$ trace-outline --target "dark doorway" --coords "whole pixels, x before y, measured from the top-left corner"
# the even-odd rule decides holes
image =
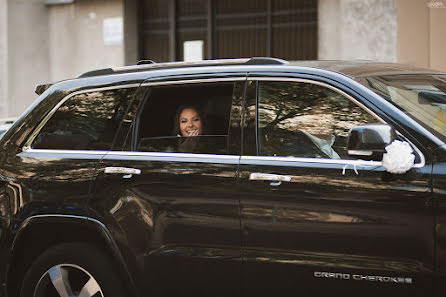
[[[185,41],[202,41],[202,59],[231,58],[261,56],[270,56],[290,60],[308,60],[317,59],[317,28],[318,24],[317,13],[317,0],[209,0],[142,0],[142,40],[141,59],[150,59],[158,62],[177,61],[183,61],[185,57],[183,47]]]

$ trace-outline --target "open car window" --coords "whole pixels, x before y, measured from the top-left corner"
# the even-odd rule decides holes
[[[223,82],[185,83],[174,85],[158,85],[150,86],[143,99],[135,120],[132,146],[134,150],[144,152],[196,153],[207,154],[228,154],[229,133],[231,109],[234,91],[238,82],[228,81]]]

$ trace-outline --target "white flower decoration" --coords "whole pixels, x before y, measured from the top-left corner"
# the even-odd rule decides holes
[[[383,167],[389,172],[395,174],[402,174],[410,170],[414,164],[415,157],[412,149],[409,143],[396,140],[389,145],[385,147],[386,153],[384,153],[382,163]]]

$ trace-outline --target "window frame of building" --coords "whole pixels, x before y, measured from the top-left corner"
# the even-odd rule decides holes
[[[198,40],[203,41],[203,59],[235,58],[240,57],[267,56],[278,57],[288,60],[312,60],[317,59],[318,51],[318,0],[301,1],[287,0],[283,1],[259,0],[242,2],[234,0],[227,1],[205,0],[145,0],[140,2],[140,59],[148,59],[160,62],[184,60],[183,42]]]

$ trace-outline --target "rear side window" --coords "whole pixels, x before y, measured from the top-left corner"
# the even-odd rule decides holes
[[[137,88],[124,88],[119,89],[89,92],[74,95],[62,104],[42,128],[30,147],[37,149],[56,149],[79,150],[109,150],[112,144],[116,132],[136,89]]]
[[[242,86],[242,82],[212,82],[208,83],[196,83],[162,86],[151,86],[147,92],[140,110],[137,115],[132,147],[137,151],[150,152],[168,152],[191,153],[220,154],[230,154],[229,130],[231,125],[231,112],[234,95]],[[235,121],[234,125],[238,125],[240,121]]]

